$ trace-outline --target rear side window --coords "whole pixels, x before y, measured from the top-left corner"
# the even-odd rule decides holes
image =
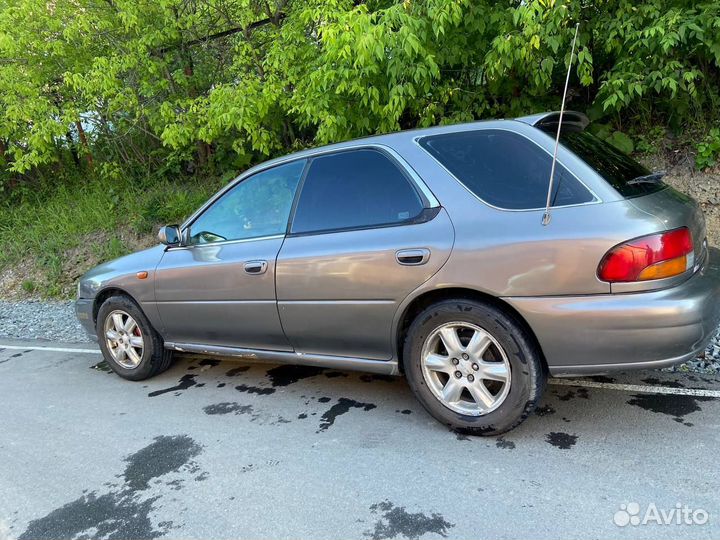
[[[523,136],[505,130],[478,130],[452,133],[426,137],[419,141],[420,145],[444,166],[464,185],[478,197],[489,204],[504,209],[536,209],[545,208],[552,161],[552,157],[544,150]],[[594,196],[558,162],[556,166],[551,206],[561,206],[591,202]]]
[[[392,225],[410,221],[422,212],[423,204],[417,192],[403,172],[383,153],[370,149],[361,149],[313,158],[303,184],[291,230],[293,234]]]
[[[560,140],[565,147],[572,151],[609,183],[622,195],[629,198],[652,193],[662,189],[666,186],[657,179],[650,181],[645,177],[651,173],[648,169],[614,147],[589,133],[582,131],[562,129]]]

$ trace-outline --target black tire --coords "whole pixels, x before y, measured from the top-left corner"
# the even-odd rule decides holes
[[[147,379],[167,370],[172,363],[173,359],[172,351],[165,350],[162,338],[152,326],[146,316],[135,302],[127,296],[118,295],[111,297],[104,301],[99,310],[97,318],[96,327],[99,345],[106,361],[113,371],[127,380],[138,381]],[[143,352],[137,367],[128,369],[117,362],[110,351],[105,337],[104,324],[109,315],[118,310],[122,311],[130,315],[136,322],[140,330],[144,343]]]
[[[437,420],[457,431],[465,434],[489,436],[498,435],[514,428],[527,418],[535,409],[544,389],[546,376],[541,355],[527,331],[513,318],[495,306],[465,299],[451,299],[431,305],[415,318],[408,330],[403,348],[403,360],[406,377],[411,388],[422,405]],[[452,322],[470,323],[489,333],[505,351],[510,367],[510,385],[505,399],[495,409],[480,416],[461,414],[448,407],[435,395],[426,382],[422,366],[422,351],[426,340],[437,329],[443,325]]]

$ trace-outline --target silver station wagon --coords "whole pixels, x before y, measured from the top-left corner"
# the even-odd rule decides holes
[[[518,426],[536,407],[548,376],[592,375],[633,368],[661,368],[691,358],[704,348],[720,321],[720,268],[709,253],[703,216],[695,201],[662,183],[661,177],[585,131],[588,119],[580,113],[565,112],[552,191],[550,222],[543,223],[559,113],[394,133],[305,151],[266,162],[247,171],[218,193],[181,226],[164,226],[159,235],[162,245],[98,266],[80,279],[76,313],[88,332],[97,337],[106,361],[121,377],[140,381],[168,368],[174,350],[391,374],[403,374],[420,402],[438,421],[466,433],[492,435]]]

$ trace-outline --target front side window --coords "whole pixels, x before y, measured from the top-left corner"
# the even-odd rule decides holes
[[[423,211],[423,202],[409,180],[396,164],[380,151],[369,149],[361,149],[317,157],[312,160],[298,200],[297,208],[291,229],[291,233],[304,233],[394,225],[411,221]]]
[[[230,240],[241,240],[276,235],[285,233],[296,189],[306,161],[302,160],[274,167],[256,174],[242,181],[226,193],[195,220],[190,227],[189,243],[195,245]]]
[[[544,150],[523,136],[507,130],[483,130],[459,132],[425,137],[418,142],[427,151],[475,195],[487,203],[502,209],[536,209],[545,208],[552,161],[552,157]],[[563,206],[590,202],[595,197],[558,162],[555,171],[553,191],[551,199],[552,206]]]

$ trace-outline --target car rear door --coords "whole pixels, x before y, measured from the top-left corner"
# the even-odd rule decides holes
[[[198,216],[184,233],[185,245],[168,249],[157,267],[155,292],[158,309],[165,329],[164,336],[167,342],[201,344],[288,351],[292,349],[285,336],[278,315],[275,292],[275,261],[283,241],[297,187],[306,162],[300,160],[261,171],[243,180],[222,195]]]
[[[376,147],[360,147],[312,157],[296,205],[290,231],[277,258],[276,279],[279,312],[286,335],[297,352],[381,359],[391,359],[393,352],[392,322],[399,304],[408,294],[436,273],[446,261],[453,245],[454,233],[449,217],[417,177],[387,150]]]

